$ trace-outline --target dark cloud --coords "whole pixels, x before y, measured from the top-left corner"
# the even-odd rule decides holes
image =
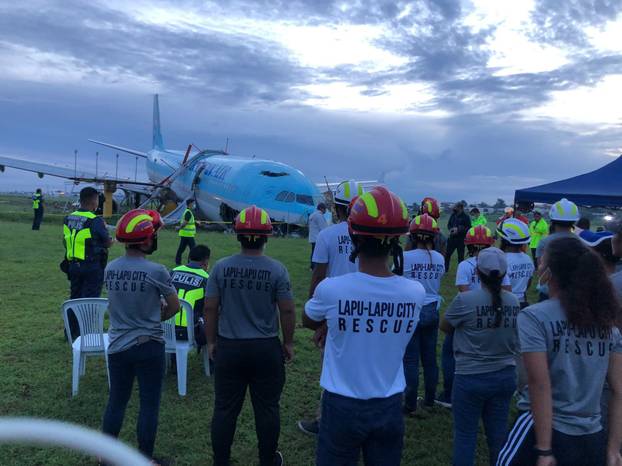
[[[618,0],[539,0],[532,14],[532,20],[535,27],[534,37],[539,41],[581,48],[589,48],[589,42],[583,28],[587,26],[600,26],[608,21],[615,20],[622,10],[622,2]]]

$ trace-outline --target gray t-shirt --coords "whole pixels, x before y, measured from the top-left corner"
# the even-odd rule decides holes
[[[619,331],[614,328],[612,332],[594,327],[579,329],[570,325],[558,299],[550,299],[525,308],[518,316],[518,329],[522,353],[543,352],[547,354],[552,393],[553,413],[553,429],[569,435],[584,435],[601,431],[600,412],[600,400],[608,369],[610,352],[622,352]],[[528,389],[518,403],[519,409],[530,410]]]
[[[216,263],[209,278],[206,291],[206,298],[220,297],[220,305],[218,334],[224,338],[237,339],[270,338],[278,336],[279,327],[278,320],[277,301],[283,299],[293,299],[288,272],[283,264],[267,256],[251,256],[239,254],[222,259]]]
[[[122,256],[110,262],[105,269],[104,281],[108,295],[109,312],[110,320],[109,332],[110,344],[108,352],[113,353],[123,351],[134,345],[137,337],[142,336],[147,336],[157,341],[164,341],[161,323],[161,303],[160,296],[166,297],[177,292],[171,284],[171,279],[168,271],[164,266],[139,257]]]
[[[492,307],[492,295],[485,288],[459,293],[445,313],[445,319],[455,328],[454,337],[454,350],[456,362],[455,374],[473,374],[493,372],[516,365],[515,356],[518,352],[518,338],[516,328],[516,319],[521,307],[516,295],[502,289],[501,295],[503,307],[500,327],[495,327],[495,313]]]
[[[565,232],[560,232],[558,233],[553,233],[541,239],[536,249],[536,258],[541,258],[547,245],[553,240],[558,238],[569,237],[576,237],[575,233]]]

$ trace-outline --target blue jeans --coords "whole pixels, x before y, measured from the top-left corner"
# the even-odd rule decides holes
[[[439,373],[436,356],[436,349],[438,336],[439,318],[436,301],[422,307],[419,322],[413,335],[406,349],[403,360],[404,372],[407,386],[404,395],[405,408],[409,411],[416,411],[419,380],[419,358],[423,366],[425,391],[424,404],[429,406],[433,405]]]
[[[451,400],[453,383],[455,370],[455,360],[453,348],[453,332],[446,335],[443,343],[442,350],[441,363],[443,374],[443,391],[440,398],[444,401],[448,402]]]
[[[472,466],[474,462],[479,423],[480,418],[482,418],[486,435],[490,458],[490,464],[494,465],[507,436],[509,410],[511,398],[516,388],[516,369],[513,365],[494,372],[475,374],[455,374],[452,396],[452,410],[454,421],[453,466]]]
[[[316,466],[356,466],[362,450],[365,466],[396,466],[400,464],[403,445],[404,423],[401,408],[401,393],[385,398],[362,400],[346,397],[325,390],[322,399],[322,413],[317,447]]]
[[[103,432],[118,438],[122,426],[126,407],[131,395],[134,378],[138,378],[140,403],[137,427],[137,436],[139,450],[148,457],[152,457],[157,430],[162,386],[164,377],[165,361],[164,343],[149,341],[120,352],[107,355],[110,375],[110,390],[109,397],[103,420]]]

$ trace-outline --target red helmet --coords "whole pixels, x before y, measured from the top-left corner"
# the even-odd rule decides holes
[[[268,213],[264,210],[253,205],[243,210],[236,217],[234,225],[234,230],[236,234],[256,236],[268,236],[272,234],[272,225]]]
[[[438,201],[436,199],[429,197],[425,197],[421,203],[421,214],[427,214],[433,218],[438,220],[440,216],[440,209]]]
[[[492,246],[495,241],[491,231],[488,227],[482,225],[478,225],[478,226],[470,228],[467,233],[464,242],[465,245],[469,245]]]
[[[164,224],[159,213],[153,210],[138,209],[134,209],[123,215],[119,220],[116,227],[116,238],[119,242],[133,244],[146,244],[149,240],[154,238],[159,230]]]
[[[349,215],[348,220],[349,227],[351,234],[358,235],[387,237],[389,236],[396,237],[408,233],[409,223],[408,211],[406,206],[400,198],[383,187],[379,186],[366,193],[362,194],[354,204]]]
[[[431,216],[427,214],[423,214],[415,217],[410,225],[409,231],[411,234],[420,233],[424,233],[435,234],[440,231],[437,223],[435,219]]]

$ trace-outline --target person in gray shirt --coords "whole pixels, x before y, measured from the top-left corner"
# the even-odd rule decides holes
[[[108,295],[108,307],[110,319],[108,357],[108,364],[110,379],[110,393],[103,421],[103,432],[118,438],[121,429],[127,404],[131,396],[134,379],[139,379],[140,405],[137,425],[138,449],[148,457],[152,457],[157,430],[161,392],[164,375],[165,357],[163,333],[161,322],[173,316],[179,309],[179,301],[168,272],[164,266],[149,261],[145,257],[157,250],[157,232],[163,224],[157,211],[137,209],[123,215],[116,226],[116,239],[126,245],[126,255],[111,261],[105,269],[104,281]]]
[[[311,246],[310,261],[311,259],[310,266],[312,271],[314,267],[314,264],[312,260],[318,234],[324,229],[328,226],[325,215],[327,209],[325,203],[321,202],[317,204],[317,210],[312,213],[309,217],[308,222],[308,240]]]
[[[621,464],[620,447],[622,443],[622,341],[617,325],[621,320],[620,306],[601,259],[577,238],[556,239],[548,245],[539,265],[541,279],[549,285],[550,299],[524,309],[518,316],[518,329],[522,356],[528,379],[528,389],[517,405],[521,412],[498,459],[498,465],[588,465]],[[606,379],[609,383],[610,395],[610,418],[608,442],[602,429],[600,411],[600,399]]]
[[[502,282],[507,270],[505,254],[499,248],[491,247],[482,250],[478,255],[477,272],[482,285],[481,289],[459,293],[446,311],[441,323],[441,330],[447,333],[454,333],[453,347],[456,361],[455,376],[452,391],[452,411],[454,422],[453,464],[457,466],[474,464],[480,417],[483,421],[490,457],[490,464],[494,464],[506,437],[510,402],[516,387],[515,355],[518,350],[518,340],[516,332],[516,319],[521,307],[518,298],[510,292],[502,289]]]
[[[264,246],[273,230],[267,211],[253,206],[241,211],[236,218],[234,230],[241,245],[241,253],[221,260],[213,268],[206,288],[205,315],[208,350],[214,362],[215,382],[215,399],[211,430],[214,466],[229,465],[230,453],[238,417],[249,389],[254,410],[260,462],[260,466],[281,466],[284,457],[277,450],[280,431],[279,402],[285,380],[284,362],[293,359],[293,339],[295,324],[295,308],[287,269],[279,262],[263,254]],[[283,344],[278,339],[279,318],[283,335]]]

